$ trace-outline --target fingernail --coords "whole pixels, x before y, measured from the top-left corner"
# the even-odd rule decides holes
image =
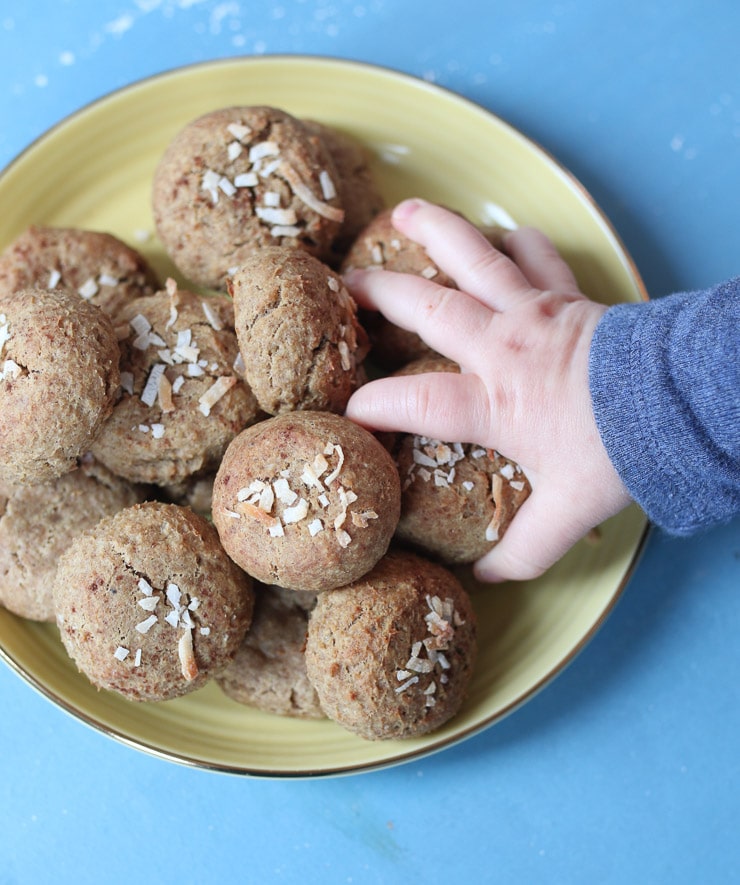
[[[403,221],[407,219],[419,209],[430,204],[427,201],[420,198],[411,198],[403,201],[396,206],[392,213],[392,221]]]
[[[505,579],[499,575],[491,568],[479,567],[477,563],[473,567],[473,574],[475,579],[481,583],[501,583],[505,581]]]
[[[365,279],[368,274],[381,271],[384,269],[384,265],[371,265],[367,267],[351,268],[342,274],[342,278],[345,284],[349,287],[360,283]]]

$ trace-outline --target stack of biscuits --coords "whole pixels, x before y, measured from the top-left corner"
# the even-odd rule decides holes
[[[0,604],[22,618],[56,622],[64,647],[91,683],[135,701],[163,701],[186,694],[214,679],[228,697],[277,715],[330,719],[366,739],[406,738],[431,732],[452,718],[464,701],[476,658],[475,614],[469,596],[450,567],[472,562],[496,544],[530,490],[521,468],[498,453],[467,441],[442,441],[400,433],[378,437],[344,417],[345,404],[369,373],[460,371],[416,337],[377,317],[360,315],[341,273],[351,267],[389,267],[453,286],[421,248],[393,230],[367,149],[339,130],[268,106],[216,109],[176,132],[157,167],[152,184],[152,211],[157,234],[181,281],[160,281],[141,255],[110,233],[34,226],[0,254]]]

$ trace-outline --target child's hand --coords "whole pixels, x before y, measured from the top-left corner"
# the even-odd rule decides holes
[[[506,236],[507,257],[493,248],[473,226],[453,213],[420,200],[407,200],[396,208],[392,221],[399,231],[425,246],[432,260],[458,283],[459,290],[444,288],[422,277],[381,271],[354,271],[346,277],[349,288],[361,306],[380,310],[391,322],[420,334],[426,343],[461,366],[462,374],[440,373],[376,380],[361,387],[351,398],[345,414],[360,424],[379,430],[399,430],[449,441],[468,442],[494,448],[523,467],[533,489],[499,544],[474,565],[479,580],[527,579],[541,574],[593,526],[622,509],[630,500],[602,445],[592,412],[588,381],[588,354],[593,331],[606,308],[582,296],[572,273],[545,235],[533,229],[521,229]]]

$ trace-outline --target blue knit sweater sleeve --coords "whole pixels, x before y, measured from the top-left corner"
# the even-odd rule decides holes
[[[672,534],[685,535],[740,514],[740,277],[705,291],[676,294],[645,303],[615,305],[605,313],[595,331],[590,350],[590,389],[596,422],[607,452],[631,495],[653,522]]]

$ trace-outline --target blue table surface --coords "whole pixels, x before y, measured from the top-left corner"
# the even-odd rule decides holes
[[[614,613],[575,662],[534,699],[503,721],[453,749],[396,768],[346,778],[293,781],[243,778],[190,769],[149,757],[93,731],[39,696],[5,666],[0,667],[0,883],[299,882],[711,883],[740,881],[740,520],[685,541],[652,532],[641,561]],[[82,105],[134,80],[184,64],[229,56],[287,53],[333,56],[376,63],[436,82],[489,108],[548,149],[582,181],[614,224],[653,296],[707,285],[737,274],[740,178],[740,6],[735,1],[469,0],[285,0],[269,3],[198,0],[5,0],[0,6],[0,168],[49,127]]]

